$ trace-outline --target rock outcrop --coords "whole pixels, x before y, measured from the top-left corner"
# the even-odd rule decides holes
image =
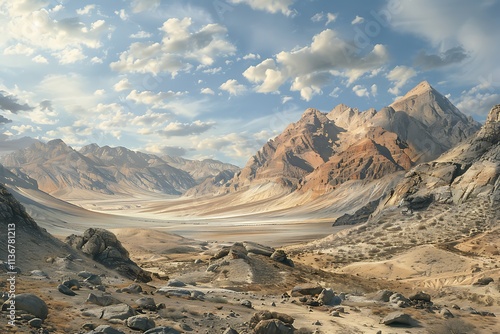
[[[112,232],[98,228],[88,228],[81,237],[74,234],[67,237],[65,241],[72,247],[81,251],[96,261],[111,269],[115,270],[126,277],[144,282],[151,281],[150,275],[135,264],[129,257],[128,251],[123,247],[121,243]]]

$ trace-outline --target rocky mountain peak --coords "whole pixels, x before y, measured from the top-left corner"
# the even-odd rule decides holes
[[[403,98],[404,99],[413,96],[425,94],[431,92],[438,92],[425,80],[421,82],[407,93]]]
[[[486,123],[489,123],[500,122],[500,104],[494,106],[489,113],[487,119],[486,118]]]

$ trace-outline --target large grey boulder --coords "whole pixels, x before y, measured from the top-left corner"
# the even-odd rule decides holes
[[[160,326],[162,327],[158,327],[147,330],[144,334],[181,334],[180,332],[173,328],[168,326]]]
[[[65,285],[63,284],[59,284],[57,288],[59,292],[60,292],[66,295],[71,296],[75,296],[76,294],[75,292]]]
[[[248,253],[258,254],[259,255],[263,255],[269,257],[274,253],[275,249],[271,247],[266,246],[253,242],[243,242],[243,245]]]
[[[103,295],[99,296],[94,294],[95,293],[90,293],[86,300],[86,302],[94,304],[101,306],[108,306],[122,303],[121,301],[109,295]]]
[[[271,319],[269,320],[264,320],[260,321],[254,329],[254,334],[294,334],[294,328],[290,325],[288,325],[281,321],[276,319]]]
[[[34,294],[26,293],[16,295],[14,299],[15,305],[16,310],[22,310],[27,312],[31,314],[40,319],[45,320],[48,315],[48,307],[46,303]],[[2,310],[6,310],[10,305],[10,300],[7,300],[2,306]]]
[[[97,334],[101,333],[106,334],[125,334],[124,332],[114,328],[108,325],[100,325],[93,330],[87,333],[88,334]]]
[[[322,287],[318,285],[313,285],[310,284],[306,285],[296,286],[292,289],[291,294],[292,297],[296,297],[310,295],[315,295],[319,294],[323,291],[323,287]]]
[[[385,325],[399,325],[412,326],[415,324],[415,320],[408,314],[407,314],[400,312],[392,312],[382,319],[381,323]]]
[[[142,297],[138,299],[135,302],[140,309],[150,310],[151,311],[155,311],[157,308],[156,304],[154,299],[150,297]]]
[[[136,314],[134,310],[129,305],[125,304],[116,304],[118,305],[113,305],[102,308],[103,312],[102,315],[102,319],[108,320],[113,319],[117,319],[124,320]]]
[[[129,328],[142,331],[146,331],[155,327],[155,322],[151,319],[149,317],[145,316],[137,315],[139,316],[133,316],[127,319],[126,324]]]

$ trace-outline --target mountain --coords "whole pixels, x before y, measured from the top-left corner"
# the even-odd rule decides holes
[[[168,155],[166,156],[162,156],[161,158],[170,165],[178,169],[188,172],[194,180],[198,183],[202,183],[205,179],[216,176],[221,172],[233,174],[239,171],[241,169],[239,167],[231,164],[222,162],[217,160],[210,159],[198,160],[193,160],[185,159],[181,157],[173,157]]]
[[[27,148],[2,157],[1,162],[10,171],[17,174],[24,174],[37,181],[38,186],[41,190],[60,198],[71,198],[73,192],[78,192],[77,197],[86,194],[94,199],[97,194],[114,195],[112,194],[133,195],[143,192],[159,192],[169,194],[178,194],[195,185],[193,178],[187,173],[171,166],[160,158],[156,156],[132,151],[122,147],[112,148],[107,146],[101,147],[94,144],[83,147],[80,151],[76,151],[61,140],[53,140],[46,143],[38,142]]]
[[[215,194],[246,189],[271,182],[286,188],[290,191],[310,192],[319,195],[333,190],[348,180],[374,180],[398,171],[408,170],[418,163],[430,161],[479,130],[480,124],[462,113],[445,97],[424,81],[411,90],[401,99],[379,111],[372,109],[362,112],[357,109],[341,104],[326,114],[314,109],[307,109],[299,121],[291,124],[277,137],[269,141],[251,158],[243,169],[232,179],[220,176],[189,191],[187,195]]]

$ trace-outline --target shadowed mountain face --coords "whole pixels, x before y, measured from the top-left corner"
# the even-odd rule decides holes
[[[206,182],[200,187],[190,190],[189,194],[220,193],[242,189],[269,182],[279,184],[291,190],[310,191],[317,194],[329,192],[348,180],[373,180],[398,171],[408,170],[417,163],[430,161],[467,138],[479,130],[480,124],[460,112],[449,100],[434,89],[426,82],[422,82],[402,98],[390,106],[378,111],[372,109],[363,112],[345,105],[338,105],[328,115],[314,109],[307,109],[299,121],[290,125],[278,136],[264,145],[249,161],[239,174],[232,179],[215,182]]]

